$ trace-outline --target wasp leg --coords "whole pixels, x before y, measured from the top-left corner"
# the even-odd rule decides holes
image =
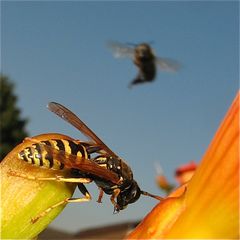
[[[38,221],[38,220],[46,215],[52,210],[57,207],[68,203],[74,203],[87,202],[91,200],[91,196],[83,184],[79,184],[78,186],[81,192],[84,193],[85,197],[81,198],[67,198],[55,204],[48,208],[44,211],[34,218],[31,219],[31,222],[34,223]],[[82,186],[79,186],[80,185]]]
[[[88,183],[92,182],[92,180],[88,178],[66,178],[61,176],[51,177],[38,177],[31,175],[10,170],[9,169],[8,174],[12,176],[24,178],[30,180],[51,181],[65,182],[78,183]]]
[[[83,183],[79,183],[78,186],[78,188],[80,191],[85,197],[85,199],[87,199],[91,200],[91,196],[87,189],[84,185]]]
[[[117,199],[117,197],[121,191],[119,188],[115,188],[117,189],[114,189],[113,193],[110,198],[111,201],[114,206],[114,213],[117,212],[119,212],[119,208],[120,210],[119,206],[115,200],[116,197]]]
[[[97,202],[100,203],[102,203],[102,200],[101,202],[104,192],[102,188],[99,188],[99,194]]]

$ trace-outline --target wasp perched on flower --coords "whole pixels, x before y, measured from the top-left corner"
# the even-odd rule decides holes
[[[156,57],[151,46],[147,43],[135,44],[131,44],[134,47],[129,46],[130,44],[125,44],[120,43],[116,42],[109,42],[108,46],[113,52],[115,57],[127,57],[131,58],[139,70],[137,75],[132,81],[129,85],[129,88],[134,85],[147,82],[151,82],[155,80],[158,66],[160,70],[174,72],[178,71],[180,68],[180,63],[175,60],[168,58]]]
[[[83,198],[66,198],[48,208],[32,219],[33,224],[47,214],[53,209],[67,203],[91,201],[91,196],[84,184],[94,181],[100,190],[98,201],[100,203],[104,193],[111,195],[110,199],[114,207],[114,212],[118,212],[126,208],[129,204],[133,203],[139,199],[140,195],[149,196],[161,201],[163,198],[141,190],[136,182],[133,178],[133,173],[131,169],[124,160],[119,157],[98,138],[94,132],[72,112],[61,104],[52,101],[48,105],[49,110],[76,128],[91,141],[87,142],[65,138],[60,139],[60,136],[55,134],[57,137],[50,137],[40,141],[34,138],[26,138],[26,141],[33,143],[22,150],[17,154],[19,159],[37,167],[55,170],[68,171],[70,177],[58,176],[54,177],[40,178],[13,171],[9,171],[9,175],[24,178],[31,180],[37,180],[56,181],[70,183],[76,183],[80,191],[84,196]]]

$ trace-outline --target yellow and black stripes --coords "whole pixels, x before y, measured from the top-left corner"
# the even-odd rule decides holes
[[[40,143],[35,143],[28,147],[27,147],[21,151],[18,155],[20,159],[25,161],[36,166],[53,169],[56,170],[60,170],[64,168],[64,165],[58,158],[59,155],[70,154],[80,157],[88,158],[88,154],[85,147],[80,143],[77,143],[71,140],[59,139],[50,139],[48,140],[38,142]]]
[[[108,169],[108,158],[105,156],[99,155],[101,156],[98,156],[94,158],[94,162],[98,164],[100,166],[104,168]]]

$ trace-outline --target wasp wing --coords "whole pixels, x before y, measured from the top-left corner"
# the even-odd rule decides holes
[[[129,47],[128,45],[117,42],[111,41],[109,42],[108,42],[107,46],[109,47],[112,52],[114,56],[114,57],[118,58],[125,57],[132,58],[133,60],[134,56],[134,49],[133,47]]]
[[[169,58],[156,57],[155,61],[157,66],[161,69],[160,70],[171,72],[176,72],[181,68],[181,64],[177,61]]]
[[[119,157],[105,144],[103,142],[100,138],[98,138],[96,134],[89,128],[88,128],[86,124],[81,120],[71,111],[62,105],[58,103],[54,102],[50,102],[48,105],[48,109],[57,115],[61,118],[66,121],[72,125],[76,128],[83,134],[88,138],[98,145],[102,147],[102,149],[106,151],[108,154],[117,158]]]
[[[41,149],[45,150],[47,155],[51,156],[56,160],[64,164],[65,168],[68,169],[73,169],[71,168],[77,169],[85,173],[89,173],[109,181],[116,183],[119,181],[117,174],[103,167],[101,167],[96,163],[93,160],[71,154],[62,150],[59,150],[50,145],[46,145],[46,144],[40,141],[35,139],[27,138],[27,139],[23,141],[28,141],[32,144],[37,144],[39,145]]]

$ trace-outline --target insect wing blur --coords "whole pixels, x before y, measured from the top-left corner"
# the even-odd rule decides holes
[[[129,87],[130,89],[134,85],[143,83],[147,82],[151,82],[155,80],[157,73],[157,68],[162,71],[174,72],[178,71],[181,67],[180,63],[177,61],[169,58],[157,57],[154,53],[153,49],[151,47],[148,43],[134,44],[124,44],[117,42],[111,42],[107,45],[111,50],[116,58],[125,57],[131,58],[138,69],[137,76],[130,82]]]

